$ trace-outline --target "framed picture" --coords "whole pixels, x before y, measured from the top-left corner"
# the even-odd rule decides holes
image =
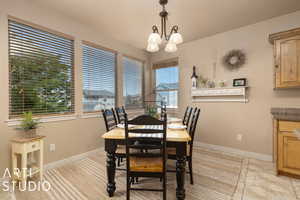
[[[246,86],[247,84],[247,79],[245,78],[242,78],[238,79],[234,79],[233,82],[233,87]]]

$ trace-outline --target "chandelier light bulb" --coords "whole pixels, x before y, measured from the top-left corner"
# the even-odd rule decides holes
[[[167,11],[165,7],[168,2],[168,0],[159,0],[159,4],[162,6],[162,10],[159,14],[159,15],[161,19],[161,27],[160,32],[157,25],[153,25],[152,28],[152,33],[149,35],[148,40],[148,45],[146,49],[150,52],[154,52],[159,51],[159,46],[164,40],[164,45],[166,40],[167,44],[165,47],[165,51],[168,52],[172,53],[177,51],[177,44],[179,44],[183,42],[183,40],[182,35],[178,33],[179,28],[178,25],[173,25],[169,33],[167,30],[168,24],[167,26],[168,17],[169,13]]]
[[[147,50],[147,51],[151,52],[155,52],[159,51],[159,47],[158,44],[154,43],[148,43]]]
[[[161,44],[162,40],[159,34],[157,33],[152,33],[149,35],[148,42],[148,43],[157,44],[157,45]]]
[[[166,52],[172,53],[177,51],[177,47],[175,43],[169,41],[166,46],[165,49]]]
[[[183,41],[182,35],[179,33],[173,33],[170,38],[170,42],[177,44],[181,44]]]

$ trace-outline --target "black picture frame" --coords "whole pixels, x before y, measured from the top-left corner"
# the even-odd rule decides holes
[[[233,87],[240,87],[248,85],[247,84],[247,79],[245,78],[241,78],[237,79],[233,79]]]

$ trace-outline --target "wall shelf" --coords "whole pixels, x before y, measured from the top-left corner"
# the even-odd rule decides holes
[[[246,103],[248,102],[247,95],[247,88],[249,87],[233,87],[229,88],[210,88],[192,89],[191,91],[192,101],[195,102],[239,102]]]

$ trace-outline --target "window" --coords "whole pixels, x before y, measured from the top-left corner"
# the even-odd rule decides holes
[[[91,44],[84,43],[83,46],[83,112],[93,112],[114,107],[115,103],[116,95],[115,83],[116,53],[108,50],[105,50]]]
[[[177,108],[178,106],[178,89],[179,77],[178,66],[169,66],[171,67],[156,68],[155,71],[155,87],[156,101],[162,102],[160,101],[162,101],[166,104],[167,108]]]
[[[35,114],[46,114],[69,113],[74,112],[74,92],[73,67],[74,47],[73,40],[53,34],[31,26],[19,23],[15,21],[9,20],[8,24],[9,32],[9,84],[10,98],[9,117],[11,118],[20,116],[24,112],[30,111]]]
[[[138,108],[143,107],[143,88],[142,90],[143,84],[143,63],[139,61],[127,57],[123,57],[123,91],[125,106],[127,108]]]

